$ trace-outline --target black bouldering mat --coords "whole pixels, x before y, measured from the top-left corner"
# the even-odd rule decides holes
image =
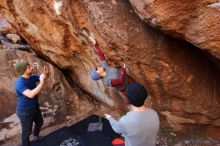
[[[112,144],[110,140],[104,135],[99,131],[95,131],[93,132],[89,132],[84,134],[80,136],[80,139],[84,146],[112,146]]]
[[[31,141],[31,146],[65,146],[61,143],[65,143],[65,141],[70,141],[67,143],[79,143],[75,146],[82,146],[84,145],[80,143],[80,141],[79,136],[74,133],[69,127],[66,127],[62,128],[50,134],[38,141],[32,142]]]
[[[94,123],[99,121],[99,116],[93,115],[71,126],[62,128],[44,137],[40,140],[39,141],[31,142],[31,146],[112,146],[111,142],[114,138],[120,136],[114,132],[109,123],[107,119],[102,119],[103,127],[102,126],[102,131],[98,131],[88,132],[88,127],[90,123]]]
[[[89,124],[92,123],[100,122],[99,121],[99,116],[95,115],[93,115],[89,117],[69,127],[77,134],[83,134],[87,132]],[[101,131],[103,135],[104,135],[109,139],[112,141],[114,138],[119,137],[121,136],[119,135],[113,131],[113,130],[108,120],[104,118],[102,118],[103,128],[102,126],[102,131]]]

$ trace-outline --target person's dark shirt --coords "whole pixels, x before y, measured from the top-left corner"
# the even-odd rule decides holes
[[[37,95],[33,98],[29,98],[24,95],[23,92],[28,89],[32,90],[37,87],[36,86],[36,85],[39,80],[39,76],[37,75],[31,75],[29,79],[22,77],[22,76],[18,78],[17,79],[15,83],[15,89],[18,100],[17,106],[17,110],[26,109],[34,108],[38,108],[39,106],[38,99],[38,95]]]

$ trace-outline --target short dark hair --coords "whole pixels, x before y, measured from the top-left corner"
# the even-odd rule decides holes
[[[138,83],[131,83],[127,86],[126,91],[126,95],[130,103],[131,104],[136,107],[140,107],[143,106],[146,99],[148,95],[148,93],[144,86]]]

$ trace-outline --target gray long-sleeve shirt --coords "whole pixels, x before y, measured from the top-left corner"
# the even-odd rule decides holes
[[[117,69],[109,66],[107,62],[104,60],[100,62],[102,63],[101,64],[102,66],[105,70],[107,74],[103,79],[103,82],[105,86],[112,87],[111,82],[112,79],[118,79],[120,76],[120,70]],[[116,89],[120,91],[121,90],[125,88],[127,86],[128,82],[128,77],[126,73],[125,79],[121,85],[115,87]]]
[[[116,121],[114,118],[110,117],[107,119],[109,120],[112,127],[115,132],[118,133],[122,134],[125,138],[125,146],[155,146],[155,144],[157,136],[159,129],[159,118],[157,112],[152,109],[148,108],[147,110],[142,112],[132,111],[128,112],[125,116],[121,117],[119,121]]]

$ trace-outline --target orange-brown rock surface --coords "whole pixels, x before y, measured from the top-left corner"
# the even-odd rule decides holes
[[[127,0],[113,1],[104,0],[102,1],[91,0],[71,1],[67,0],[59,1],[40,1],[42,2],[28,0],[24,1],[14,0],[1,0],[0,7],[0,17],[7,19],[16,28],[19,33],[31,46],[36,53],[44,59],[62,69],[64,74],[69,76],[73,82],[93,97],[116,108],[122,105],[114,95],[111,88],[104,87],[101,81],[97,82],[93,81],[89,78],[89,73],[90,69],[98,65],[97,57],[90,43],[78,35],[79,30],[83,27],[87,27],[93,32],[99,43],[102,47],[108,62],[113,66],[120,67],[125,63],[131,76],[138,82],[143,84],[148,88],[152,105],[160,114],[162,125],[169,124],[175,131],[187,133],[198,133],[211,136],[216,137],[220,134],[220,109],[219,104],[220,88],[220,72],[206,54],[194,46],[184,41],[173,39],[150,27],[144,22],[140,20]],[[55,9],[54,4],[61,2],[62,6]]]
[[[154,27],[162,30],[176,37],[180,37],[188,41],[206,51],[207,51],[220,60],[220,4],[219,0],[193,0],[195,1],[187,0],[142,0],[144,1],[136,0],[130,0],[135,10],[141,19],[148,23]]]
[[[63,121],[68,120],[68,117],[72,116],[76,116],[82,115],[89,111],[93,109],[93,106],[87,101],[83,101],[82,99],[78,100],[78,93],[74,90],[74,88],[70,86],[63,74],[57,69],[51,65],[28,53],[23,51],[17,51],[10,49],[0,50],[0,62],[1,66],[0,71],[1,72],[0,77],[1,84],[0,85],[0,93],[1,91],[0,98],[1,103],[0,110],[0,116],[1,120],[0,127],[0,141],[4,140],[13,136],[19,133],[20,127],[18,119],[15,115],[17,100],[14,90],[14,84],[15,80],[19,75],[15,71],[14,65],[19,61],[24,60],[28,60],[34,67],[35,73],[42,73],[43,64],[49,66],[50,73],[50,77],[49,77],[45,86],[39,96],[40,104],[45,121],[44,126],[46,126]],[[84,105],[84,110],[81,110],[79,103],[80,101],[82,104],[82,108]]]
[[[40,106],[41,111],[44,118],[44,127],[52,126],[56,125],[60,123],[67,122],[72,119],[76,119],[84,117],[90,113],[94,114],[94,110],[98,107],[100,111],[95,112],[99,114],[104,111],[105,111],[106,107],[95,100],[88,99],[88,96],[75,86],[68,82],[65,76],[57,68],[46,62],[40,59],[36,56],[28,52],[10,49],[4,49],[0,51],[0,62],[1,66],[0,71],[1,72],[0,77],[1,84],[0,85],[0,106],[0,141],[3,141],[13,137],[20,133],[20,126],[18,118],[15,113],[16,109],[17,99],[14,90],[14,84],[16,79],[19,75],[15,71],[14,65],[18,62],[22,60],[28,60],[30,64],[34,66],[34,73],[38,74],[42,73],[43,67],[46,64],[49,68],[49,77],[46,82],[44,87],[39,96]]]

